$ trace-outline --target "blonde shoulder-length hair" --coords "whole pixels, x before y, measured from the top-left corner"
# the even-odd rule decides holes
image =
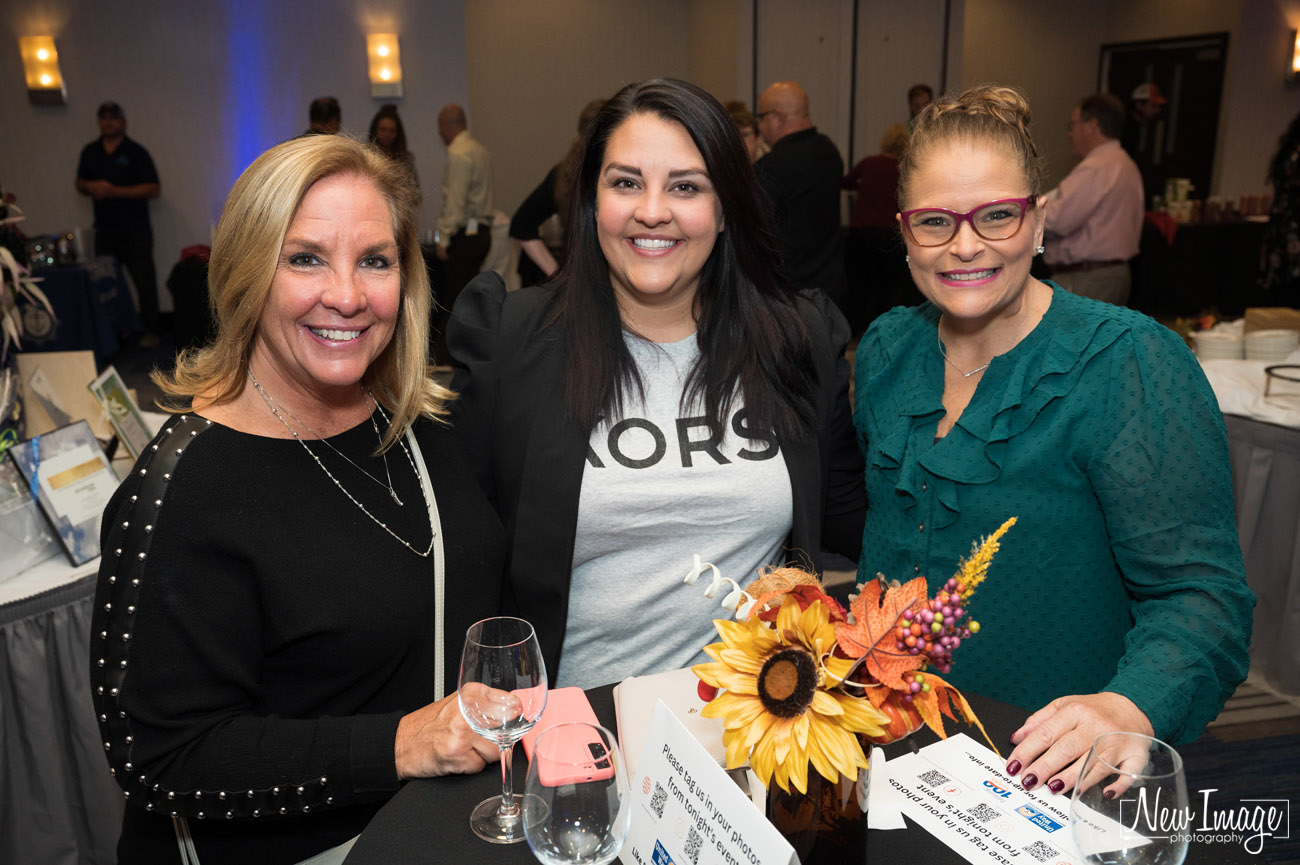
[[[410,184],[407,172],[370,145],[340,135],[318,135],[289,140],[265,152],[242,173],[229,194],[214,236],[209,266],[209,301],[216,320],[216,336],[205,346],[180,353],[173,373],[153,372],[152,379],[164,393],[162,406],[171,411],[187,411],[196,398],[217,405],[236,400],[246,385],[250,353],[258,323],[268,299],[283,240],[305,194],[318,180],[337,175],[359,175],[372,181],[388,203],[400,257],[402,300],[393,337],[365,374],[363,382],[394,419],[379,448],[388,449],[419,416],[443,420],[453,394],[432,380],[428,356],[430,286],[418,239],[419,190]]]

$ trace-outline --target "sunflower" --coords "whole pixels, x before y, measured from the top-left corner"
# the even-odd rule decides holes
[[[880,736],[889,719],[864,699],[834,690],[856,662],[831,656],[837,641],[827,605],[815,600],[802,610],[796,597],[787,597],[781,605],[773,628],[754,615],[745,622],[714,620],[721,641],[703,649],[714,660],[691,668],[702,681],[725,690],[704,708],[703,716],[724,719],[724,739],[728,769],[742,766],[746,761],[768,787],[773,776],[783,790],[807,791],[808,764],[833,783],[842,775],[852,778],[869,765],[856,734]]]

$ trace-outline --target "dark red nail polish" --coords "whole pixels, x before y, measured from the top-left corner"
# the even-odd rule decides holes
[[[1007,765],[1006,770],[1009,775],[1014,776],[1021,770],[1022,766],[1021,761],[1013,759]]]
[[[1049,790],[1053,793],[1056,794],[1060,793],[1064,788],[1064,782],[1059,779],[1055,779],[1048,783]]]
[[[1104,798],[1110,800],[1108,799],[1113,799],[1116,795],[1115,791],[1109,790],[1105,790],[1103,793]]]
[[[1024,790],[1030,790],[1038,784],[1038,780],[1035,774],[1030,773],[1024,776],[1021,783]]]

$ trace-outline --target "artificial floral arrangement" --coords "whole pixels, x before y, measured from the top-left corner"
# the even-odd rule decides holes
[[[795,568],[775,569],[759,578],[745,590],[716,578],[709,597],[722,581],[735,587],[723,605],[737,607],[737,621],[714,620],[721,642],[704,647],[712,661],[693,666],[708,704],[701,714],[723,719],[727,768],[737,768],[747,762],[769,790],[773,779],[782,790],[807,792],[809,765],[832,784],[869,767],[863,741],[884,744],[905,737],[924,723],[945,739],[943,716],[973,724],[989,739],[966,699],[927,667],[946,673],[952,668],[954,650],[979,631],[979,624],[968,616],[967,604],[986,575],[1001,538],[1017,520],[1013,516],[990,536],[973,544],[970,557],[961,561],[954,576],[930,599],[925,577],[886,583],[883,574],[863,585],[847,611],[824,591],[817,577]],[[698,564],[686,582],[693,583],[702,567]]]
[[[11,197],[0,192],[0,367],[4,364],[11,344],[15,346],[20,344],[23,331],[22,316],[17,304],[20,297],[32,303],[40,303],[53,315],[53,309],[45,295],[37,286],[39,279],[32,278],[28,269],[13,252],[11,248],[17,248],[21,256],[23,237],[14,224],[26,218]]]

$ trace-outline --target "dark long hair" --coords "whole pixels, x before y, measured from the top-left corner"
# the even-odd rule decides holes
[[[809,436],[815,427],[814,376],[808,331],[796,307],[796,293],[782,277],[777,249],[746,149],[728,113],[710,94],[694,85],[674,79],[652,79],[627,86],[606,103],[586,131],[569,209],[564,266],[556,276],[557,304],[552,321],[563,325],[567,342],[566,401],[570,413],[587,428],[594,428],[601,418],[618,417],[630,387],[642,393],[642,381],[622,337],[623,324],[597,233],[596,198],[605,151],[612,133],[633,114],[648,114],[682,125],[700,152],[722,208],[725,224],[702,271],[695,301],[699,358],[690,373],[682,400],[683,406],[702,401],[713,436],[721,438],[737,389],[743,396],[751,438],[765,438],[773,428],[783,440]]]
[[[401,158],[407,153],[407,142],[403,123],[401,119],[396,105],[389,103],[382,106],[373,117],[369,128],[368,141],[378,147],[377,134],[377,128],[381,119],[390,118],[394,121],[397,133],[392,146],[393,150],[390,156]]]

